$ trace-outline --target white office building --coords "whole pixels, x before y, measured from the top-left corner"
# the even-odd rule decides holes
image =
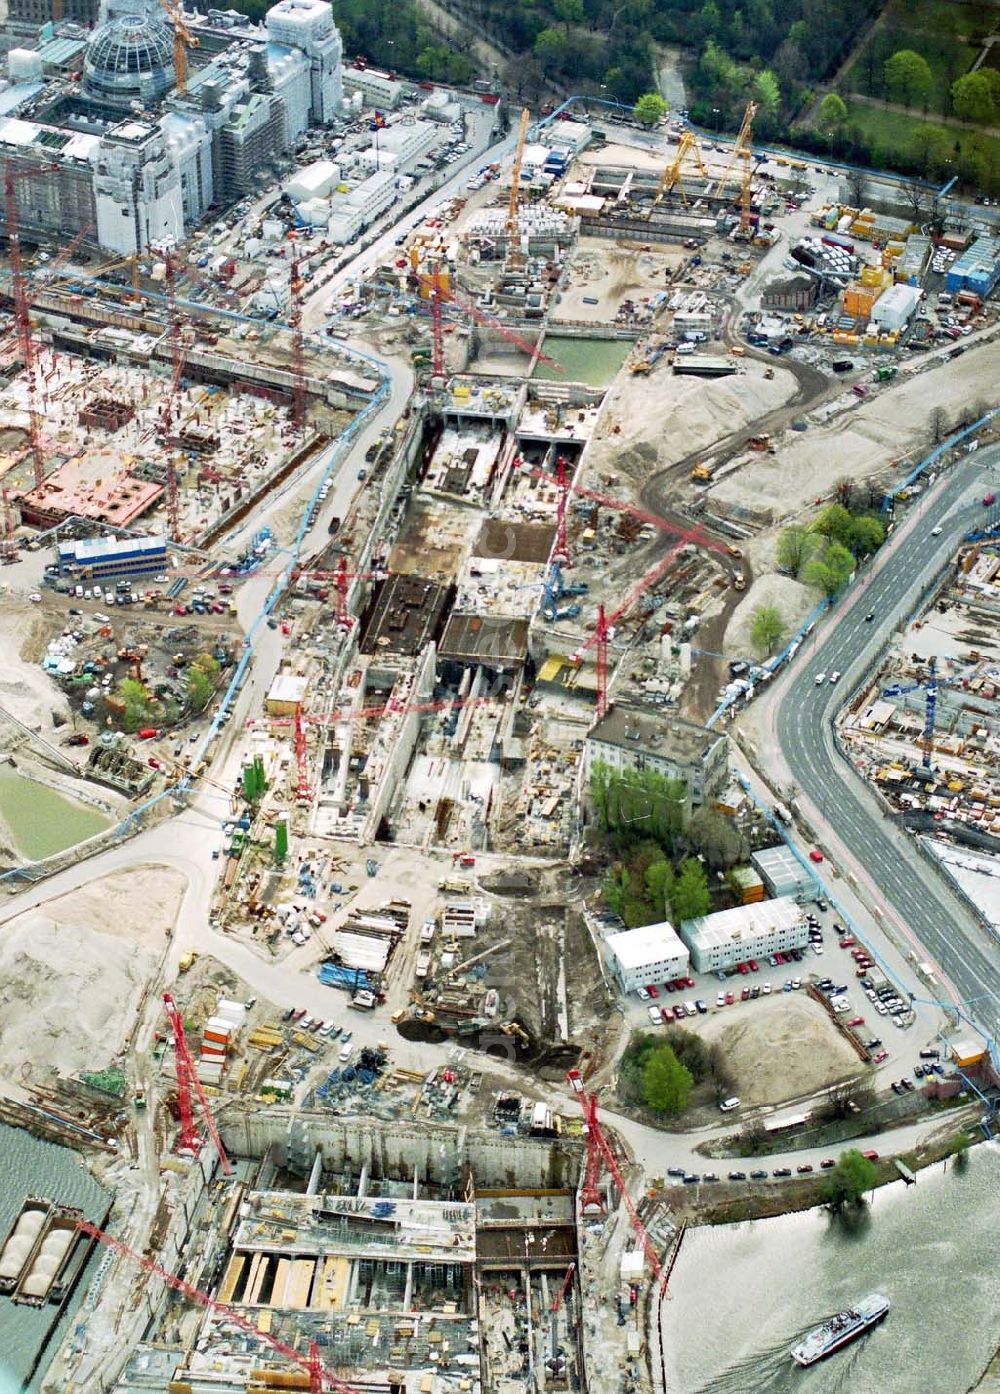
[[[652,983],[656,984],[687,975],[689,960],[688,950],[668,921],[611,934],[605,941],[609,956],[609,965],[623,992],[629,992]]]
[[[328,226],[328,236],[331,241],[341,245],[350,242],[382,212],[392,204],[396,195],[396,176],[388,171],[380,171],[371,175],[345,195],[335,195],[331,202],[331,214]]]
[[[363,169],[373,171],[377,169],[392,170],[398,173],[405,173],[431,149],[441,134],[432,121],[418,120],[389,126],[378,132],[371,145],[356,152],[357,164]]]
[[[803,909],[791,895],[749,904],[682,922],[679,934],[689,950],[695,972],[705,972],[731,968],[750,959],[759,959],[805,945],[808,940],[808,926]]]

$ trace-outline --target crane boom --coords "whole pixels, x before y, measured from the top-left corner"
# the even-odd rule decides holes
[[[77,1228],[122,1257],[134,1262],[148,1273],[158,1277],[170,1287],[192,1302],[222,1317],[253,1339],[262,1343],[310,1375],[314,1387],[331,1389],[340,1394],[357,1394],[355,1388],[340,1380],[321,1364],[312,1343],[308,1354],[299,1351],[260,1327],[256,1319],[252,1320],[233,1307],[214,1298],[85,1219],[77,1220]]]
[[[599,1118],[596,1095],[579,1090],[574,1082],[574,1091],[583,1110],[587,1128],[587,1160],[583,1187],[589,1187],[598,1194],[598,1204],[602,1203],[596,1185],[599,1174],[599,1159],[603,1161],[617,1188],[627,1212],[633,1229],[643,1248],[653,1274],[659,1280],[662,1295],[670,1296],[666,1286],[666,1273],[647,1229],[629,1193],[613,1150],[604,1134]],[[585,1192],[581,1190],[581,1205],[585,1204]]]
[[[171,995],[166,992],[163,996],[164,1008],[172,1029],[175,1050],[178,1102],[181,1115],[181,1132],[177,1147],[198,1153],[201,1142],[194,1125],[191,1092],[192,1086],[198,1097],[206,1127],[219,1159],[222,1170],[228,1177],[233,1171],[218,1132],[210,1106],[187,1046],[184,1025]]]
[[[530,122],[530,110],[525,106],[521,113],[516,150],[512,170],[507,220],[508,244],[509,258],[520,258],[519,239],[519,204],[520,184],[527,133]]]

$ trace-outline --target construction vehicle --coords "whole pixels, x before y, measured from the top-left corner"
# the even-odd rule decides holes
[[[199,956],[197,952],[192,950],[185,953],[181,958],[178,964],[178,972],[183,973],[188,972],[197,960]]]
[[[746,581],[744,573],[738,571],[733,573],[732,581],[734,589],[738,591],[744,591],[746,588]]]
[[[875,380],[880,383],[890,381],[894,379],[898,371],[898,365],[887,363],[883,363],[876,366]]]
[[[714,466],[704,462],[700,462],[694,466],[690,472],[690,477],[693,481],[702,482],[710,482],[714,475]]]
[[[750,437],[747,443],[748,449],[762,452],[769,451],[773,453],[773,449],[768,433],[755,435]]]

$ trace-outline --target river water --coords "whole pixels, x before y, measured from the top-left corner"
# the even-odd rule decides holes
[[[28,1133],[0,1124],[0,1245],[6,1238],[27,1195],[36,1195],[81,1208],[88,1219],[100,1225],[111,1198],[91,1176],[75,1151],[35,1139]],[[50,1340],[36,1376],[28,1386],[24,1382],[57,1314],[55,1304],[37,1309],[13,1303],[9,1297],[0,1295],[0,1394],[21,1394],[26,1389],[33,1391],[40,1387],[41,1377],[69,1326],[86,1290],[88,1280],[104,1252],[98,1249],[91,1257],[72,1298]]]
[[[691,1229],[685,1236],[662,1311],[668,1394],[871,1394],[966,1394],[1000,1344],[1000,1264],[997,1257],[1000,1181],[1000,1145],[974,1147],[965,1172],[939,1166],[919,1173],[916,1185],[907,1189],[902,1182],[880,1189],[857,1223],[847,1223],[818,1210],[736,1225]],[[809,1369],[798,1369],[787,1351],[805,1332],[865,1294],[882,1291],[893,1305],[886,1320],[858,1341]]]
[[[39,860],[68,848],[108,827],[111,820],[98,809],[64,795],[42,783],[22,774],[8,763],[1,763],[0,768],[0,817],[9,829],[17,848],[26,859]]]

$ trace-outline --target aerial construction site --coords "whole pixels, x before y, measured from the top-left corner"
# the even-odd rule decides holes
[[[544,116],[502,102],[486,82],[453,90],[346,63],[326,0],[278,0],[261,22],[113,4],[99,26],[11,48],[0,119],[4,190],[0,692],[0,1158],[0,1324],[15,1389],[146,1392],[655,1390],[679,1387],[663,1307],[688,1226],[814,1205],[828,1150],[897,1126],[919,1140],[897,1174],[884,1143],[878,1182],[939,1157],[941,1135],[988,1136],[999,1085],[995,994],[960,981],[943,946],[885,911],[818,784],[820,733],[878,805],[877,835],[911,840],[939,893],[972,917],[985,964],[1000,926],[996,453],[998,241],[967,204],[948,205],[933,239],[897,196],[855,207],[838,171],[755,143],[753,101],[736,136],[712,136],[672,114],[652,131],[580,99]],[[661,1105],[642,1061],[664,1041],[687,1063],[684,1106]],[[814,961],[832,924],[831,959],[842,949],[860,1007]],[[894,608],[875,601],[899,555],[911,559]],[[784,1146],[798,1169],[758,1167]]]

